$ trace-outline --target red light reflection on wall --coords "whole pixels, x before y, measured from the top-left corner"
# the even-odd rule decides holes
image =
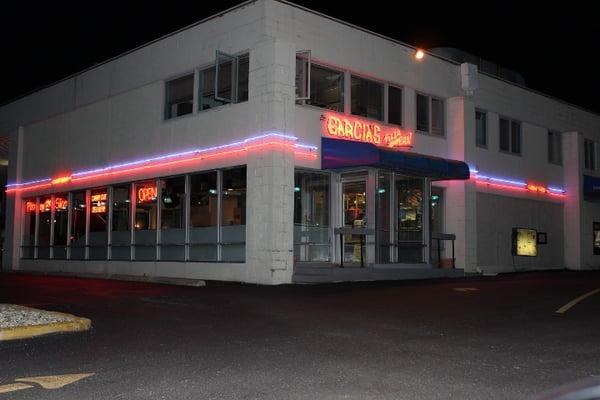
[[[143,186],[138,188],[137,193],[137,197],[138,203],[151,202],[155,201],[157,196],[157,189],[156,185],[151,185],[149,186]]]
[[[344,115],[331,113],[327,113],[322,116],[323,122],[323,132],[327,135],[342,139],[362,142],[390,148],[401,148],[413,146],[413,133],[409,131],[404,131],[399,128],[379,124],[370,120],[354,117],[349,117]]]

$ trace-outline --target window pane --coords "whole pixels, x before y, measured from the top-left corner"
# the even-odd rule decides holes
[[[162,260],[185,260],[185,217],[186,219],[185,206],[186,197],[185,192],[185,176],[160,180],[162,190],[161,201],[161,250],[160,254]]]
[[[417,94],[417,102],[416,106],[417,116],[417,130],[424,132],[429,132],[429,97],[423,95]]]
[[[58,259],[66,259],[67,230],[68,224],[68,194],[64,193],[55,195],[54,205],[55,205],[54,229],[53,258]]]
[[[35,235],[36,215],[37,204],[35,198],[25,199],[23,203],[23,207],[22,236],[21,240],[22,248],[21,258],[34,258]]]
[[[228,103],[233,101],[233,79],[235,71],[236,61],[235,57],[223,54],[218,54],[217,65],[218,65],[217,82],[217,97]]]
[[[156,239],[157,217],[157,184],[156,180],[149,180],[135,184],[136,202],[134,241],[134,256],[135,260],[152,260],[156,259]]]
[[[390,220],[391,222],[390,205],[391,175],[388,173],[379,173],[376,195],[376,225],[377,263],[387,263],[391,262],[390,257],[390,248],[391,244],[390,239]]]
[[[351,110],[352,114],[379,120],[383,120],[383,85],[379,83],[353,76],[351,78]]]
[[[113,199],[111,199],[113,205],[112,216],[111,251],[111,259],[120,260],[128,260],[131,258],[130,249],[130,212],[131,208],[130,197],[130,184],[113,186]]]
[[[423,179],[401,178],[396,181],[397,209],[397,237],[398,247],[397,256],[398,262],[422,262],[423,258],[423,219]]]
[[[202,261],[217,261],[218,223],[218,202],[217,179],[217,171],[190,176],[190,243],[189,256],[191,260]]]
[[[521,152],[521,125],[519,122],[515,121],[511,121],[511,152],[516,154],[520,154]]]
[[[166,114],[165,118],[167,119],[187,114],[192,113],[193,109],[193,89],[194,75],[190,74],[180,78],[170,81],[166,83]]]
[[[510,143],[509,145],[510,137],[510,132],[509,121],[505,119],[501,118],[500,118],[499,122],[500,148],[501,151],[509,151],[510,149]]]
[[[222,176],[222,181],[221,219],[222,227],[221,231],[222,253],[222,261],[245,261],[246,199],[246,167],[242,167],[223,171]]]
[[[559,132],[548,131],[548,162],[556,164],[562,164],[562,153],[561,136]]]
[[[85,259],[86,227],[86,191],[79,191],[72,193],[72,204],[71,227],[71,235],[69,240],[70,246],[70,259],[80,260]]]
[[[331,110],[343,112],[343,74],[344,73],[313,65],[311,65],[311,99],[306,103],[319,107],[327,108]]]
[[[51,199],[50,195],[45,197],[40,198],[39,213],[39,221],[38,244],[38,258],[45,259],[49,258],[50,254],[49,250],[50,242],[51,211]]]
[[[107,205],[108,197],[106,188],[96,189],[91,191],[90,202],[90,216],[89,259],[107,259],[108,230],[108,209]]]
[[[248,101],[248,93],[249,71],[249,57],[246,53],[246,55],[240,56],[239,60],[238,69],[238,96],[237,101],[239,102]]]
[[[388,122],[392,124],[402,125],[402,89],[391,86],[389,86],[388,91]]]
[[[199,91],[200,95],[199,104],[199,110],[204,110],[220,106],[227,103],[223,101],[217,100],[215,98],[215,68],[214,66],[199,72],[199,84],[200,86]]]
[[[484,147],[487,147],[487,117],[485,112],[476,111],[476,145]]]
[[[294,260],[299,261],[305,261],[326,262],[330,261],[329,200],[329,175],[320,173],[296,172],[295,177],[294,200]]]
[[[432,113],[431,111],[431,133],[437,135],[443,135],[444,119],[443,105],[443,101],[439,99],[433,98],[431,100]]]
[[[296,99],[305,99],[308,95],[308,73],[310,52],[297,52],[296,55],[295,87],[295,93]]]

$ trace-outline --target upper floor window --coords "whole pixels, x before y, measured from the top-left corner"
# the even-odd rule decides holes
[[[562,165],[562,148],[561,133],[554,131],[548,131],[548,162],[553,164]]]
[[[521,123],[517,121],[507,119],[501,117],[499,120],[499,131],[500,135],[499,145],[500,151],[507,152],[515,154],[521,154]]]
[[[193,112],[194,84],[194,73],[166,82],[166,94],[165,115],[165,119],[168,119],[192,113]]]
[[[440,136],[444,136],[444,125],[443,121],[444,119],[443,102],[441,99],[430,96],[417,93],[416,105],[417,123],[417,131],[429,133]]]
[[[351,76],[351,112],[352,114],[382,121],[384,116],[383,109],[383,102],[384,84],[354,76]]]
[[[584,142],[584,168],[590,170],[596,170],[596,151],[595,144],[593,141],[585,139]]]
[[[476,110],[475,116],[476,122],[476,145],[480,147],[487,147],[487,115],[485,111]]]
[[[321,66],[312,64],[311,60],[310,51],[299,51],[296,57],[296,101],[300,104],[307,104],[340,112],[344,112],[344,100],[343,96],[344,88],[344,73]]]
[[[402,125],[402,89],[394,86],[388,86],[388,122],[391,124]]]
[[[215,64],[198,72],[196,85],[198,86],[197,101],[199,111],[209,109],[229,103],[236,103],[248,100],[249,55],[245,54],[240,56],[233,56],[218,52]],[[193,113],[195,96],[194,89],[195,74],[191,73],[183,77],[166,82],[165,120],[188,114]]]

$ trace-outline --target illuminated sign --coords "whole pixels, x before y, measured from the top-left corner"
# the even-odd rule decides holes
[[[537,231],[533,229],[521,228],[513,228],[512,236],[513,254],[519,256],[526,256],[533,257],[537,256]]]
[[[531,184],[527,184],[527,189],[530,191],[538,193],[544,194],[548,192],[548,190],[546,187],[539,185]]]
[[[151,202],[155,201],[157,196],[157,188],[154,184],[153,186],[145,186],[139,187],[137,191],[137,195],[138,203]]]
[[[105,213],[107,210],[106,205],[107,199],[107,195],[106,191],[101,193],[91,194],[91,213],[95,214],[100,213]]]
[[[63,176],[65,177],[60,177],[53,179],[51,183],[54,185],[54,184],[58,184],[67,183],[71,181],[71,176]]]
[[[66,198],[60,197],[56,196],[58,197],[55,197],[55,209],[58,210],[66,210],[68,207],[68,201]]]
[[[372,121],[360,118],[331,113],[327,113],[322,116],[323,124],[323,131],[326,135],[335,137],[341,139],[356,141],[373,144],[377,146],[396,148],[413,147],[413,133],[409,131],[404,131],[399,128],[380,124]]]
[[[39,211],[42,212],[48,212],[52,209],[51,208],[52,203],[50,198],[45,199],[47,200],[41,201],[40,202],[39,207]]]
[[[35,213],[37,208],[36,202],[31,200],[27,200],[25,204],[25,208],[26,212],[31,213]]]

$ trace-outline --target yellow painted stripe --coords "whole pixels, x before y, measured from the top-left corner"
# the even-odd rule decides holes
[[[567,311],[578,303],[591,296],[595,294],[600,292],[600,288],[591,291],[585,294],[580,296],[569,302],[557,310],[556,309],[556,313],[561,314],[565,313]]]
[[[21,383],[11,383],[13,384],[0,385],[0,394],[12,392],[25,389],[31,388],[34,386],[30,385]]]

